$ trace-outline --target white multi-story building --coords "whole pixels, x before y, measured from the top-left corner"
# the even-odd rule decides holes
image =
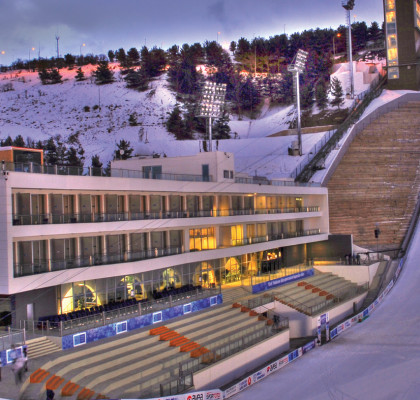
[[[31,162],[31,156],[20,162],[7,156],[0,179],[0,295],[10,298],[14,324],[48,315],[58,314],[122,299],[151,299],[153,294],[168,288],[192,285],[215,287],[236,284],[252,277],[259,278],[290,266],[304,265],[307,260],[307,245],[328,239],[328,204],[327,189],[314,185],[301,185],[286,181],[270,181],[260,178],[235,176],[233,154],[213,151],[188,157],[166,158],[139,158],[112,162],[110,177],[96,170],[59,167],[48,167]],[[11,152],[21,150],[10,148],[5,150]]]

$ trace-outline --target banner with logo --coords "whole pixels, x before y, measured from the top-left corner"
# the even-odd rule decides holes
[[[277,279],[271,280],[254,285],[252,285],[252,292],[253,294],[257,293],[271,289],[275,287],[281,286],[304,278],[309,277],[314,275],[314,269],[309,269],[304,271],[294,274],[283,277]]]

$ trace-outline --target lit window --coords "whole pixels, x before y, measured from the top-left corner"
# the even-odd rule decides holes
[[[389,48],[393,48],[397,47],[397,42],[396,35],[389,35],[388,38],[388,46]]]
[[[398,60],[398,50],[395,48],[390,48],[392,49],[388,49],[388,61],[390,62],[394,61],[394,62]]]
[[[387,0],[386,4],[387,8],[387,10],[395,10],[395,0]]]
[[[390,11],[392,12],[387,12],[386,15],[386,21],[387,23],[391,23],[395,22],[395,18],[396,14],[395,11]]]

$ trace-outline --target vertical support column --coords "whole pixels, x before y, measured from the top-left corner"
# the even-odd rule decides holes
[[[145,195],[145,213],[148,214],[150,213],[150,194],[146,194],[148,195]]]
[[[297,105],[297,122],[298,138],[299,154],[301,157],[302,153],[302,147],[301,126],[301,120],[300,99],[300,90],[299,83],[300,85],[299,78],[299,71],[295,70],[296,87],[297,91],[296,95]]]
[[[169,194],[165,194],[167,195],[164,195],[164,206],[165,210],[164,210],[167,215],[171,214],[170,213],[170,203]]]
[[[213,216],[219,216],[219,199],[217,194],[216,193],[213,197],[214,201],[213,208]]]
[[[81,266],[80,264],[81,260],[81,239],[80,237],[76,237],[75,240],[75,249],[74,249],[76,265]]]
[[[51,246],[51,239],[47,239],[46,242],[46,249],[47,263],[47,267],[48,271],[52,271],[52,264],[51,259],[52,261]]]
[[[212,152],[212,117],[209,117],[209,147],[209,152]]]
[[[184,236],[183,238],[183,242],[184,252],[189,252],[190,250],[190,239],[189,230],[188,228],[184,228],[183,231]]]

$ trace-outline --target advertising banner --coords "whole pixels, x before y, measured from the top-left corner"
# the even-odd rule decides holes
[[[310,269],[301,272],[280,278],[260,283],[252,286],[252,292],[253,294],[268,290],[277,287],[314,275],[314,269]]]

